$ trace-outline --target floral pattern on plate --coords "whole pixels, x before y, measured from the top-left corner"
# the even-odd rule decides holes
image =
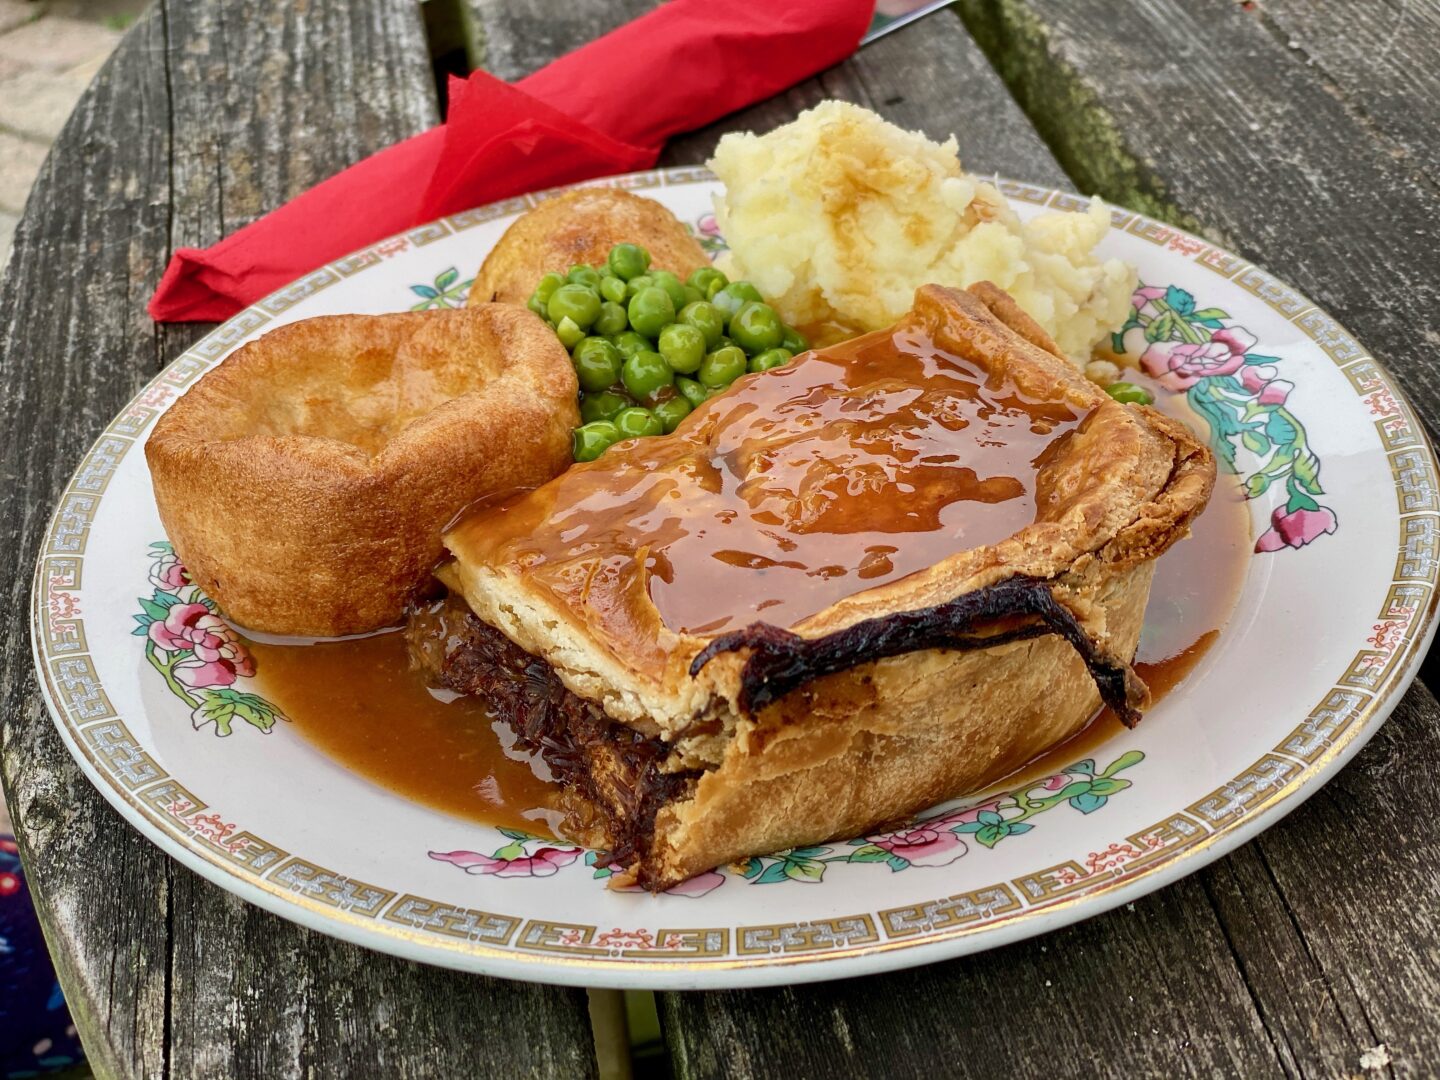
[[[967,836],[988,850],[1007,837],[1023,835],[1034,828],[1029,819],[1064,804],[1087,816],[1105,806],[1111,797],[1132,785],[1116,775],[1145,759],[1140,751],[1127,751],[1097,773],[1094,759],[1081,760],[1050,776],[1030,782],[977,803],[917,820],[900,829],[848,841],[848,851],[827,846],[807,846],[748,858],[727,868],[703,873],[667,891],[667,895],[702,897],[734,877],[758,885],[792,882],[814,884],[822,881],[829,863],[884,864],[892,873],[916,867],[945,867],[968,854]],[[580,858],[583,849],[516,830],[500,828],[510,842],[489,855],[467,850],[429,853],[429,858],[454,865],[468,873],[501,877],[551,877]],[[603,852],[585,851],[583,861],[596,880],[608,879],[615,871]]]
[[[1115,351],[1138,357],[1141,368],[1171,390],[1185,393],[1189,405],[1207,422],[1220,469],[1243,476],[1245,494],[1254,500],[1276,485],[1283,485],[1287,501],[1273,511],[1270,528],[1256,541],[1255,552],[1269,552],[1302,547],[1338,529],[1336,513],[1316,500],[1325,493],[1319,482],[1320,460],[1310,447],[1305,428],[1286,405],[1295,383],[1278,377],[1281,358],[1254,352],[1259,339],[1218,307],[1197,308],[1195,295],[1177,285],[1160,286],[1141,285],[1132,296],[1132,313],[1112,341]]]

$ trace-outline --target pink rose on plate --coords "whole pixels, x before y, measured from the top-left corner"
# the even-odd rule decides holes
[[[1165,297],[1166,289],[1157,287],[1142,285],[1136,289],[1132,296],[1131,302],[1136,311],[1143,311],[1152,301]]]
[[[546,877],[554,875],[562,867],[574,862],[582,853],[580,848],[541,847],[529,855],[523,854],[523,845],[512,843],[492,857],[476,852],[459,850],[446,853],[430,852],[430,857],[462,868],[467,874],[492,875],[499,877]],[[514,848],[520,853],[513,857],[506,857],[501,853]]]
[[[179,661],[172,670],[177,681],[193,689],[230,686],[239,678],[252,676],[255,670],[253,662],[246,654],[241,662],[223,658],[215,661],[201,661],[195,658]]]
[[[202,603],[171,605],[164,620],[153,621],[148,628],[149,639],[163,652],[190,652],[194,654],[176,664],[173,670],[177,680],[192,688],[232,685],[238,677],[252,676],[255,671],[254,662],[231,628]]]
[[[1257,344],[1257,339],[1242,328],[1234,327],[1214,331],[1210,341],[1204,344],[1179,343],[1171,341],[1153,342],[1140,357],[1141,367],[1173,390],[1185,390],[1204,377],[1231,375],[1244,366],[1245,354]]]
[[[187,572],[174,553],[164,553],[151,565],[148,576],[151,584],[164,591],[175,591],[190,583]]]
[[[1283,507],[1277,508],[1272,515],[1272,526],[1257,540],[1254,550],[1258,552],[1273,552],[1287,547],[1300,548],[1324,535],[1334,533],[1338,527],[1338,518],[1328,507],[1313,507],[1288,511]]]
[[[930,823],[921,823],[895,832],[867,837],[868,841],[891,855],[899,857],[912,865],[933,867],[948,865],[965,855],[968,849],[963,840],[953,832],[936,828]]]
[[[697,228],[702,235],[710,237],[718,236],[719,230],[718,223],[714,214],[706,214],[699,219],[697,223]]]
[[[1279,370],[1272,365],[1246,365],[1240,373],[1240,381],[1245,390],[1254,395],[1260,404],[1273,405],[1283,405],[1294,388],[1294,383],[1276,378]]]

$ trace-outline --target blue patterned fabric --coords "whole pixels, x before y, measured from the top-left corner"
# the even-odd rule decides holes
[[[74,1065],[83,1058],[80,1044],[60,991],[29,895],[13,837],[0,834],[0,1077],[4,1080],[35,1076]]]

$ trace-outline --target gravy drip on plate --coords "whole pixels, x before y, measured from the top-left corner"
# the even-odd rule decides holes
[[[403,632],[389,632],[378,635],[301,645],[250,643],[262,691],[310,742],[331,758],[396,794],[464,818],[543,835],[556,788],[544,764],[508,747],[514,737],[496,722],[482,699],[433,694],[410,666]]]
[[[594,464],[577,466],[529,497],[480,509],[458,526],[470,554],[503,555],[533,580],[582,608],[644,617],[637,599],[646,594],[666,626],[678,632],[710,636],[760,620],[787,628],[846,597],[928,568],[951,554],[1003,540],[1036,520],[1037,472],[1082,417],[1063,403],[1031,401],[969,362],[942,350],[919,330],[875,333],[737,383],[721,402],[703,408],[672,437],[617,445]]]

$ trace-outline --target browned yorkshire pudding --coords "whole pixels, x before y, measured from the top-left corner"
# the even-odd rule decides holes
[[[484,304],[453,311],[314,318],[279,328],[238,350],[205,377],[159,419],[145,448],[162,522],[191,576],[231,618],[246,627],[270,633],[333,636],[367,631],[397,623],[442,553],[440,532],[462,509],[486,495],[536,486],[560,473],[570,462],[570,429],[578,423],[576,378],[565,350],[542,321],[520,307]]]
[[[650,253],[653,266],[670,270],[684,279],[693,269],[710,264],[705,252],[673,214],[658,202],[613,188],[580,188],[548,199],[513,222],[482,264],[469,294],[473,302],[496,301],[524,305],[545,272],[566,270],[577,263],[599,266],[616,243],[629,242],[643,245]]]

